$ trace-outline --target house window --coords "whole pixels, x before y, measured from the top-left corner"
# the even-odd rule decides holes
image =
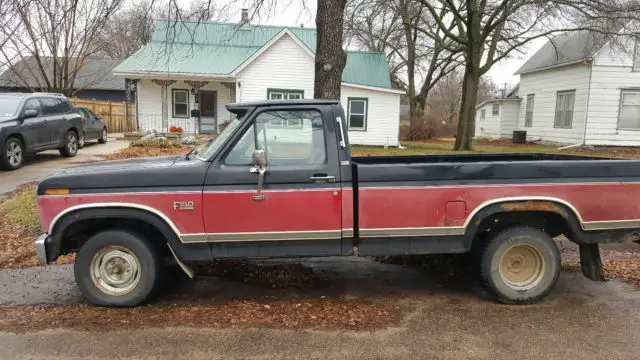
[[[493,104],[492,107],[492,116],[498,116],[500,111],[500,104]]]
[[[633,71],[640,71],[640,38],[636,38],[634,47],[633,66]]]
[[[189,105],[189,91],[181,89],[172,89],[172,112],[173,112],[172,116],[175,118],[185,118],[189,117],[189,113],[188,109]]]
[[[271,89],[267,89],[267,100],[275,100],[296,99],[304,99],[304,91],[295,89],[273,89],[269,88]]]
[[[534,106],[535,98],[535,94],[528,94],[527,97],[526,107],[525,120],[525,127],[532,127],[533,115]]]
[[[571,90],[569,91],[563,91],[557,92],[556,109],[554,123],[554,128],[571,128],[572,126],[573,115],[575,95],[575,90]]]
[[[348,98],[348,130],[355,130],[366,131],[367,125],[368,98]]]
[[[640,130],[640,90],[622,90],[621,96],[618,127],[619,129]]]
[[[486,118],[486,111],[484,108],[482,111],[481,109],[480,118],[481,120],[485,120]]]

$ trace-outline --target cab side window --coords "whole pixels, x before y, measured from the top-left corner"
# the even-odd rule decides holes
[[[38,99],[33,98],[26,101],[24,106],[24,110],[35,110],[38,112],[38,116],[41,116],[43,113],[41,105]]]
[[[255,119],[251,127],[247,129],[225,158],[224,163],[231,165],[251,165],[252,152],[256,149],[265,149],[268,166],[289,165],[309,165],[322,164],[326,162],[326,149],[324,129],[320,112],[313,110],[279,110],[277,111],[266,111],[259,114]]]

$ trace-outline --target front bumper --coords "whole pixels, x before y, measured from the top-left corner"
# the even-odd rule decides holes
[[[49,238],[48,234],[42,234],[35,242],[36,256],[38,260],[38,262],[42,265],[44,265],[48,263],[47,252],[46,246]]]

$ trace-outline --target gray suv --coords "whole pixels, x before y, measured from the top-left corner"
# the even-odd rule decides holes
[[[30,154],[52,149],[58,149],[63,157],[74,157],[77,153],[79,146],[79,129],[82,130],[82,117],[75,110],[64,95],[48,93],[0,93],[0,168],[7,170],[14,170],[20,168],[23,164],[25,154]]]

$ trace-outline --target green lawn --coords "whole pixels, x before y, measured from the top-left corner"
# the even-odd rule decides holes
[[[486,141],[474,142],[473,147],[473,151],[459,152],[453,151],[453,142],[440,140],[431,140],[427,141],[401,141],[402,146],[407,149],[393,148],[386,149],[382,147],[362,146],[355,145],[351,146],[351,152],[353,156],[417,155],[434,154],[471,153],[541,153],[560,154],[585,155],[592,156],[634,158],[640,157],[640,148],[602,148],[582,149],[574,148],[567,150],[560,150],[556,147],[552,147],[532,144],[519,145],[511,144],[507,141],[498,141],[494,142]]]

